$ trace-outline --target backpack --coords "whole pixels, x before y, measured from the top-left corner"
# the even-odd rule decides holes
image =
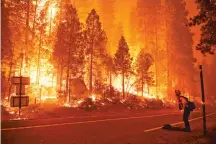
[[[194,102],[189,101],[188,103],[188,107],[190,111],[193,111],[196,107]]]

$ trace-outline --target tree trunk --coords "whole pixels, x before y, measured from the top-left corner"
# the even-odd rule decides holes
[[[32,39],[34,39],[35,33],[35,24],[37,12],[37,8],[38,0],[36,0],[35,11],[34,15],[33,24],[32,33],[33,31]]]
[[[90,72],[89,85],[90,95],[92,92],[92,74],[93,60],[93,43],[92,41],[91,48],[90,61]]]
[[[54,75],[55,75],[53,70],[52,77],[52,88],[54,85]]]
[[[40,59],[41,49],[42,43],[41,45],[42,41],[42,33],[40,33],[39,47],[38,56],[37,69],[37,73],[36,82],[39,88],[39,84],[40,70]]]
[[[62,81],[63,69],[64,68],[62,64],[61,66],[60,77],[60,92],[62,89]]]
[[[124,74],[124,70],[122,73],[122,87],[123,99],[125,98],[125,94],[124,91],[125,93],[124,89],[125,91],[124,84],[124,79],[125,75]]]
[[[70,69],[69,71],[70,67],[70,54],[71,48],[69,47],[68,57],[68,61],[67,72],[66,85],[66,93],[68,97],[68,101],[69,99],[69,75]]]
[[[172,82],[170,70],[171,66],[170,68],[170,57],[169,48],[169,44],[168,39],[169,41],[168,37],[169,39],[168,30],[167,19],[166,21],[166,33],[167,37],[166,44],[167,50],[166,48],[167,54],[167,84],[168,82],[167,87],[167,99],[170,100],[172,99],[171,94],[172,96],[171,92],[172,88]]]
[[[158,46],[158,39],[157,32],[158,34],[157,25],[157,15],[156,17],[157,13],[155,16],[155,23],[156,21],[155,26],[155,65],[156,79],[156,97],[158,93],[158,82],[159,84],[158,79],[158,72],[157,65],[158,61],[157,60]]]
[[[26,0],[27,2],[26,18],[26,29],[25,38],[26,52],[28,54],[25,55],[26,57],[27,68],[29,69],[29,72],[28,72],[30,76],[30,66],[29,62],[28,53],[29,49],[28,51],[28,45],[29,31],[29,14],[30,4],[30,0]]]
[[[142,94],[142,98],[143,96],[143,87],[144,89],[143,84],[143,72],[142,73],[141,84]]]
[[[109,79],[110,77],[110,83],[109,81],[110,85],[110,96],[112,93],[112,73],[110,69],[110,74]]]
[[[12,85],[11,80],[11,76],[13,65],[13,53],[12,51],[12,56],[10,62],[10,66],[8,80],[9,85],[8,96],[8,101],[9,103],[11,93]],[[4,93],[5,93],[5,92],[4,91]]]

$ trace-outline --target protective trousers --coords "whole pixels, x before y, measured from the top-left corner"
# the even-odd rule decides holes
[[[185,109],[184,107],[183,120],[185,124],[185,129],[190,131],[190,129],[191,131],[189,122],[188,118],[189,120],[190,111],[187,107]]]

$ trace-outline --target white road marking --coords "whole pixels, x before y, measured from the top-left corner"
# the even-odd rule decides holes
[[[161,126],[159,127],[152,128],[150,129],[144,130],[144,132],[149,132],[157,130],[162,129],[163,126]],[[204,118],[202,117],[198,117],[196,118],[191,119],[188,121],[193,121],[198,120]],[[181,122],[177,122],[169,125],[175,126],[173,125],[183,124],[184,123],[182,120]],[[216,113],[210,113],[212,114],[207,114],[206,117],[216,114]]]

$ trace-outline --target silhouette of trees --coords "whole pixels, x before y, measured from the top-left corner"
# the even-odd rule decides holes
[[[93,67],[94,63],[100,64],[97,62],[93,62],[98,60],[95,59],[98,58],[100,59],[103,54],[104,54],[106,42],[107,36],[106,38],[106,33],[103,31],[99,16],[96,12],[95,9],[92,9],[88,16],[86,20],[86,26],[85,35],[87,43],[87,53],[86,53],[90,60],[89,69],[89,87],[90,93],[92,92],[93,84]]]
[[[153,78],[152,77],[151,73],[149,71],[150,66],[152,66],[154,61],[152,56],[148,53],[147,52],[146,54],[144,49],[142,49],[139,54],[136,61],[136,67],[137,75],[138,83],[140,83],[141,87],[142,96],[143,96],[144,84],[152,85]]]
[[[140,80],[142,92],[144,83],[151,85],[155,84],[158,91],[165,91],[166,86],[171,92],[175,87],[185,91],[193,91],[194,87],[196,71],[194,69],[194,63],[197,61],[193,58],[192,43],[192,34],[187,26],[188,22],[185,8],[185,4],[183,0],[173,1],[166,1],[166,4],[160,4],[159,2],[150,0],[137,0],[137,5],[131,10],[126,11],[131,12],[130,19],[131,24],[124,24],[116,18],[120,16],[115,13],[119,10],[114,6],[121,6],[122,3],[114,0],[109,0],[109,6],[103,1],[95,1],[95,3],[88,1],[74,2],[78,9],[89,11],[94,5],[98,9],[98,13],[93,9],[90,11],[84,25],[80,22],[86,14],[86,12],[80,12],[79,15],[74,5],[71,5],[69,0],[59,1],[48,1],[41,5],[39,0],[32,1],[28,0],[12,1],[2,1],[2,66],[2,71],[5,81],[9,82],[12,75],[18,74],[19,69],[21,69],[21,60],[25,62],[25,70],[28,74],[33,71],[36,72],[36,83],[39,87],[39,78],[45,73],[52,73],[52,76],[57,75],[60,88],[65,87],[67,93],[70,97],[69,82],[70,77],[78,77],[84,79],[87,75],[88,79],[84,81],[89,83],[90,92],[103,89],[105,85],[109,83],[110,91],[112,88],[112,78],[116,73],[120,73],[122,77],[122,88],[123,98],[125,95],[125,77],[130,85],[133,80],[129,80],[129,75],[134,78]],[[201,50],[204,53],[213,53],[215,45],[214,36],[214,31],[215,13],[214,9],[215,4],[210,1],[199,1],[200,9],[200,15],[191,19],[190,26],[202,24],[202,39],[197,49]],[[132,60],[131,55],[137,56],[139,48],[143,48],[134,63],[135,65],[134,70],[132,67]],[[50,18],[52,14],[50,11],[53,4],[55,4],[56,15],[55,19]],[[55,70],[50,67],[46,67],[46,72],[42,70],[46,63],[50,63],[55,65]],[[119,36],[125,34],[131,33],[127,37],[127,43],[123,36],[118,42]],[[129,46],[136,48],[129,52]],[[118,43],[118,48],[115,54],[116,45]],[[92,7],[84,8],[86,4]],[[127,17],[123,23],[129,19]],[[149,72],[151,67],[153,72]],[[123,26],[131,26],[126,28]],[[115,53],[114,57],[111,55]]]
[[[204,54],[212,54],[215,52],[216,44],[216,24],[215,26],[216,20],[216,1],[214,0],[199,0],[195,2],[198,4],[199,14],[190,19],[189,27],[190,26],[202,25],[201,26],[201,37],[200,42],[197,46],[196,49],[201,51]]]
[[[106,61],[104,61],[106,72],[107,70],[107,74],[109,79],[109,86],[110,94],[112,94],[112,89],[113,89],[112,85],[112,81],[113,75],[117,74],[116,73],[115,69],[114,58],[111,56],[107,54],[104,59]]]
[[[65,4],[65,11],[63,20],[59,24],[57,32],[57,36],[53,53],[53,58],[57,65],[60,66],[61,70],[65,69],[66,67],[66,92],[68,95],[69,91],[69,80],[71,76],[76,76],[79,71],[80,70],[78,69],[83,67],[84,57],[83,36],[82,25],[79,20],[76,9],[70,4]],[[62,71],[61,73],[61,78],[60,78],[62,81]],[[62,82],[60,80],[60,88]]]
[[[5,97],[6,91],[8,87],[9,84],[10,86],[10,79],[12,70],[13,60],[13,53],[11,37],[11,31],[9,27],[9,9],[6,5],[4,1],[4,0],[1,3],[1,11],[2,9],[1,18],[2,18],[1,21],[1,43],[2,41],[1,50],[1,62],[2,84],[2,88],[1,90],[3,99]]]
[[[114,58],[115,67],[117,71],[121,73],[122,77],[122,90],[123,98],[125,98],[125,78],[129,73],[131,68],[132,58],[130,55],[129,50],[128,44],[127,43],[124,37],[122,36],[120,40],[119,39],[119,43],[117,51]]]

